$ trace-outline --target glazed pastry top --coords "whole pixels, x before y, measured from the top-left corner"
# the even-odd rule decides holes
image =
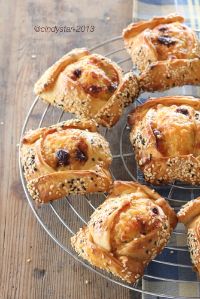
[[[115,181],[111,192],[107,198],[95,211],[91,216],[90,220],[86,226],[80,229],[76,235],[72,237],[72,245],[78,253],[92,264],[100,268],[111,272],[115,275],[129,282],[135,282],[144,274],[144,269],[147,265],[164,247],[169,239],[171,233],[177,222],[177,218],[175,213],[164,198],[161,198],[159,194],[145,186],[138,183],[133,182]]]
[[[50,172],[72,170],[77,170],[92,169],[98,165],[107,168],[112,159],[108,143],[96,130],[95,122],[89,121],[82,122],[83,126],[79,120],[73,120],[71,121],[63,122],[49,128],[45,128],[30,132],[23,138],[23,143],[27,146],[23,147],[24,154],[22,158],[24,165],[25,176],[28,177],[35,178]]]
[[[200,57],[200,51],[199,42],[196,35],[190,28],[179,22],[175,22],[167,24],[161,24],[157,26],[152,29],[146,29],[143,34],[152,47],[155,51],[157,55],[158,61],[170,59],[189,59],[196,58]]]
[[[140,146],[145,148],[148,152],[148,148],[152,156],[162,157],[174,157],[188,155],[192,154],[196,157],[200,155],[200,105],[199,100],[192,97],[185,98],[176,96],[178,97],[166,97],[158,99],[152,99],[148,101],[143,105],[135,109],[134,116],[130,116],[130,123],[135,125],[139,130],[133,128],[134,132],[131,138],[135,145],[141,144]],[[143,139],[141,143],[141,135]],[[141,134],[138,133],[140,129]]]
[[[111,127],[119,120],[124,108],[132,102],[139,95],[139,87],[138,78],[132,72],[126,73],[124,76],[122,69],[114,62],[108,58],[98,54],[93,54],[83,47],[79,49],[74,49],[62,57],[49,68],[44,73],[36,83],[34,87],[35,94],[52,105],[62,109],[67,112],[74,113],[81,119],[94,119],[97,123],[107,127]]]
[[[135,53],[135,50],[138,56],[140,56],[142,50],[145,53],[143,59],[149,59],[149,63],[157,61],[161,61],[171,59],[191,59],[200,57],[200,42],[197,36],[194,31],[182,23],[184,22],[184,17],[177,15],[169,15],[165,17],[154,17],[153,19],[130,24],[125,30],[124,28],[123,35],[128,52]],[[136,51],[139,46],[141,48],[139,52]],[[133,58],[137,60],[137,57]],[[141,61],[139,64],[144,62]]]
[[[91,234],[95,243],[102,248],[113,252],[117,255],[126,255],[135,258],[148,260],[154,256],[158,248],[163,245],[166,240],[171,229],[169,220],[162,209],[151,196],[152,196],[151,191],[149,193],[139,185],[135,184],[121,183],[124,189],[125,190],[118,195],[116,193],[117,187],[122,188],[119,183],[115,183],[115,193],[110,195],[109,197],[91,217],[91,220],[88,225]],[[138,257],[138,251],[135,247],[138,242],[142,242],[146,250],[142,250],[140,247],[140,257]],[[142,237],[142,241],[138,240]]]
[[[115,68],[111,65],[102,57],[96,54],[92,54],[87,56],[83,57],[78,61],[68,66],[64,71],[64,75],[66,78],[66,83],[67,85],[67,80],[71,80],[83,89],[85,93],[89,95],[95,99],[96,98],[100,99],[104,101],[107,101],[117,88],[119,84],[119,77],[117,72]]]

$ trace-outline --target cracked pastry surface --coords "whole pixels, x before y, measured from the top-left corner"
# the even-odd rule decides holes
[[[148,91],[165,90],[172,87],[190,84],[199,85],[200,83],[200,42],[197,36],[193,30],[183,24],[184,18],[179,15],[169,15],[165,17],[154,17],[153,19],[130,24],[123,32],[125,46],[133,61],[141,73],[139,77],[140,86],[143,91]]]
[[[182,223],[186,226],[187,232],[187,241],[191,259],[194,266],[194,270],[196,270],[200,275],[200,197],[190,201],[183,206],[179,212],[177,216],[178,216],[178,221]]]
[[[144,269],[153,258],[164,248],[177,221],[176,214],[164,198],[154,191],[145,186],[138,183],[132,182],[115,181],[111,192],[105,201],[96,209],[87,225],[79,230],[77,234],[71,238],[72,245],[78,254],[95,266],[108,271],[126,281],[130,283],[134,283],[143,275]]]
[[[137,163],[143,172],[145,179],[151,183],[156,184],[168,183],[176,180],[191,184],[200,184],[200,99],[187,96],[167,96],[169,97],[153,98],[137,108],[129,115],[129,123],[131,127],[130,140],[134,150]]]
[[[38,129],[28,132],[24,137],[22,141],[21,154],[21,158],[23,170],[27,183],[27,187],[34,200],[43,203],[63,197],[69,194],[84,194],[90,192],[104,192],[108,191],[112,183],[109,167],[111,163],[112,158],[108,142],[97,131],[96,123],[91,120],[81,120],[74,119],[59,123],[50,127]]]
[[[79,49],[75,49],[65,55],[61,58],[42,75],[35,85],[34,90],[36,94],[49,103],[62,109],[67,112],[75,113],[80,118],[95,119],[96,122],[104,126],[111,127],[118,121],[124,108],[134,100],[139,95],[139,88],[137,78],[131,73],[123,74],[121,68],[115,63],[109,59],[99,54],[91,54],[86,48],[81,48]]]

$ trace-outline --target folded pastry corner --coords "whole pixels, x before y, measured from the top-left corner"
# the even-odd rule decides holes
[[[111,175],[109,171],[109,167],[112,161],[112,157],[108,143],[97,131],[96,123],[91,120],[81,120],[73,119],[45,128],[36,129],[27,133],[22,140],[21,155],[22,168],[27,182],[27,187],[33,199],[39,202],[43,203],[63,197],[69,194],[84,194],[90,192],[104,192],[109,190],[112,184]]]
[[[169,97],[152,98],[142,105],[136,108],[129,116],[129,123],[131,127],[130,140],[134,150],[137,163],[143,172],[146,180],[154,184],[170,183],[176,180],[192,184],[200,184],[200,99],[187,96],[167,96]]]
[[[178,217],[178,221],[186,226],[187,232],[187,241],[189,249],[192,262],[194,266],[194,270],[198,272],[200,275],[200,197],[190,201],[183,206],[177,215]]]
[[[124,108],[134,100],[139,95],[139,84],[136,76],[131,72],[125,75],[124,76],[121,69],[116,63],[101,55],[90,53],[86,48],[81,48],[79,49],[75,49],[66,54],[45,72],[35,85],[34,90],[36,94],[49,103],[68,112],[74,113],[80,118],[94,119],[101,125],[109,127],[113,126],[119,119]]]
[[[130,24],[123,32],[123,36],[126,48],[131,57],[133,62],[141,72],[139,77],[140,87],[143,91],[150,91],[165,90],[175,86],[190,85],[200,85],[200,42],[197,36],[193,30],[183,24],[184,20],[183,16],[171,14],[165,17],[154,17],[153,19]]]
[[[89,223],[84,227],[80,229],[76,235],[71,238],[71,242],[73,247],[78,254],[95,266],[111,273],[130,283],[136,282],[143,274],[145,268],[148,264],[157,254],[161,252],[169,239],[171,233],[177,222],[177,218],[175,212],[169,205],[166,200],[154,191],[145,186],[138,183],[132,182],[115,181],[111,192],[107,198],[95,211],[91,216]]]

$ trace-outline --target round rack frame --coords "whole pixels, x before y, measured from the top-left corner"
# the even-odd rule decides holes
[[[41,225],[48,234],[63,250],[92,271],[111,281],[129,289],[144,294],[144,295],[166,298],[199,298],[200,282],[195,272],[193,272],[189,254],[187,248],[185,231],[183,226],[178,224],[171,237],[169,242],[161,254],[154,259],[148,266],[142,279],[137,283],[132,285],[124,282],[113,276],[92,266],[76,254],[71,247],[70,242],[70,237],[75,234],[78,229],[87,223],[90,215],[95,209],[104,199],[105,195],[99,194],[80,196],[68,196],[60,200],[45,205],[41,208],[33,201],[27,190],[25,179],[23,175],[21,162],[19,158],[20,176],[27,200],[34,214]],[[100,132],[110,143],[111,149],[113,156],[113,163],[111,167],[111,172],[114,179],[129,180],[139,181],[140,183],[147,184],[144,180],[143,175],[137,167],[131,145],[129,141],[129,128],[126,122],[128,112],[135,106],[143,103],[150,94],[142,94],[143,98],[138,98],[130,107],[126,109],[124,114],[115,127],[110,129],[100,128]],[[21,138],[28,129],[51,125],[54,123],[72,118],[71,114],[65,113],[58,109],[44,103],[37,97],[34,101],[27,115],[22,129]],[[200,188],[197,186],[185,185],[175,182],[172,184],[157,187],[150,185],[153,188],[169,201],[169,202],[176,212],[187,201],[200,195]],[[110,58],[118,63],[125,72],[132,68],[131,59],[124,48],[121,36],[118,36],[95,46],[91,50]],[[194,294],[186,296],[181,290],[184,285],[186,289],[192,283]],[[185,86],[172,91],[165,92],[164,94],[183,93],[190,92]]]

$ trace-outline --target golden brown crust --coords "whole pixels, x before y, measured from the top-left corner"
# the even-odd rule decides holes
[[[72,239],[72,245],[79,255],[90,262],[91,264],[114,274],[127,282],[134,283],[143,275],[144,269],[153,258],[163,249],[167,242],[173,229],[176,225],[177,221],[176,214],[164,199],[154,191],[147,187],[134,182],[129,182],[115,181],[112,190],[110,194],[103,204],[98,207],[93,214],[87,226],[81,229]]]
[[[118,92],[111,97],[108,101],[106,105],[107,106],[102,107],[98,113],[96,114],[95,119],[96,121],[104,126],[108,126],[109,127],[116,123],[123,112],[123,109],[133,102],[134,98],[138,96],[139,93],[138,82],[137,78],[131,73],[126,73],[128,74],[125,74],[119,87],[118,88]]]
[[[51,67],[45,72],[35,85],[34,92],[44,100],[68,112],[74,113],[81,118],[95,119],[98,123],[109,127],[114,125],[120,117],[124,107],[131,103],[139,94],[139,87],[137,77],[131,73],[123,76],[121,68],[114,62],[107,58],[97,54],[92,54],[86,49],[75,49],[65,55],[60,59]]]
[[[149,20],[145,21],[141,21],[136,23],[132,23],[127,26],[128,27],[123,30],[123,36],[126,42],[127,41],[128,43],[128,39],[137,35],[146,29],[152,29],[157,26],[161,24],[166,24],[174,22],[184,22],[184,18],[183,17],[179,15],[172,14],[165,17],[155,17]]]
[[[186,203],[181,209],[177,215],[178,215],[178,221],[185,224],[186,225],[188,225],[194,218],[200,214],[200,197],[197,198]]]
[[[196,184],[200,184],[200,100],[194,97],[180,96],[168,96],[149,100],[144,104],[136,108],[129,116],[129,123],[132,128],[130,138],[132,144],[135,151],[136,160],[144,174],[146,180],[154,184],[158,184],[172,182],[176,179],[187,183]]]
[[[177,216],[178,216],[178,221],[185,224],[185,225],[187,229],[187,241],[190,253],[191,259],[194,265],[196,272],[197,270],[200,275],[200,197],[197,198],[187,203],[182,207]]]
[[[200,84],[200,43],[195,33],[188,27],[182,24],[184,18],[177,15],[170,15],[165,17],[157,17],[150,20],[131,24],[125,29],[123,33],[125,45],[132,58],[133,62],[141,72],[139,79],[141,90],[148,91],[165,90],[175,86],[180,86],[189,84],[196,85]]]
[[[152,63],[140,76],[139,83],[140,81],[140,86],[141,90],[146,91],[152,92],[157,90],[158,91],[166,90],[173,87],[177,86],[188,85],[200,85],[200,58],[195,58],[193,59],[177,59],[170,61],[170,60]]]
[[[71,193],[80,194],[84,194],[90,192],[104,192],[110,189],[112,182],[111,176],[109,170],[109,165],[111,164],[112,158],[108,142],[97,132],[97,128],[94,121],[73,119],[45,128],[38,129],[27,133],[22,141],[21,155],[21,159],[25,177],[27,181],[27,187],[31,195],[35,200],[43,203],[60,198]]]
[[[41,77],[36,83],[34,87],[34,90],[37,95],[39,95],[43,92],[48,90],[54,84],[60,73],[64,70],[66,66],[72,63],[76,62],[81,58],[90,54],[88,50],[85,48],[81,48],[79,49],[75,49],[66,54],[62,57],[54,64],[48,69],[47,69]]]

